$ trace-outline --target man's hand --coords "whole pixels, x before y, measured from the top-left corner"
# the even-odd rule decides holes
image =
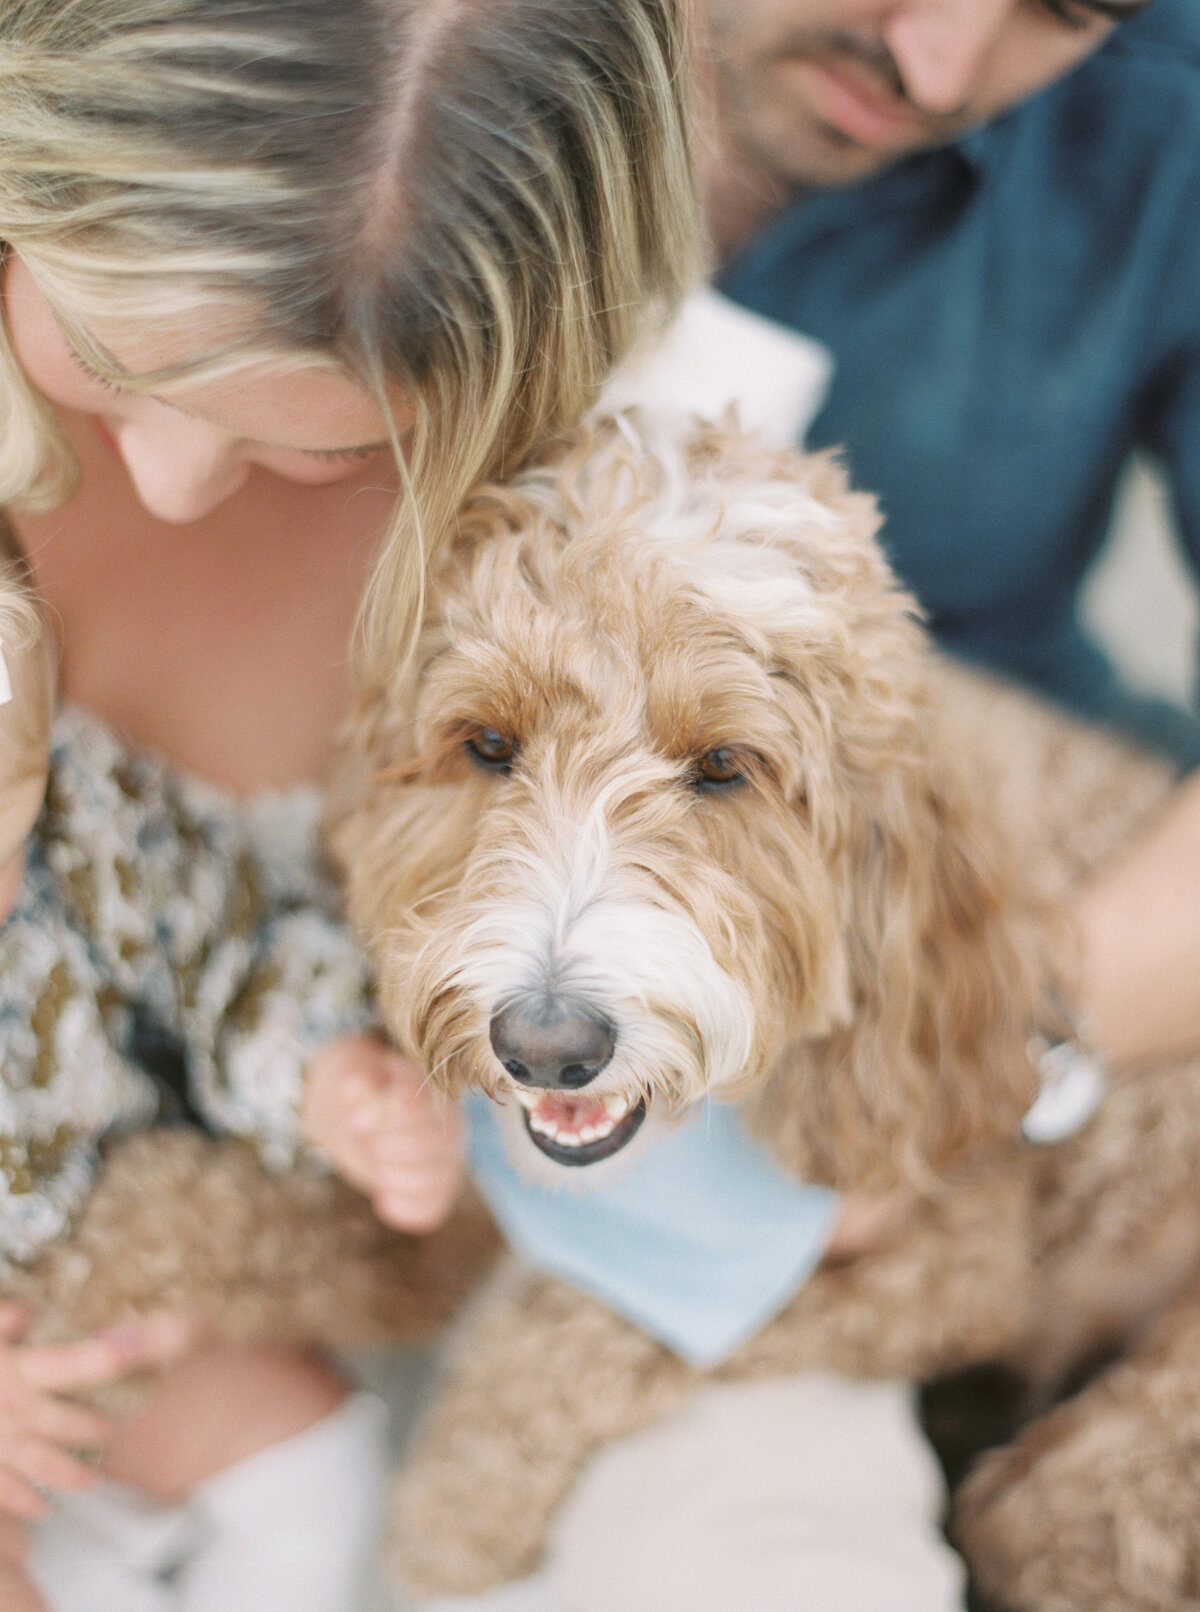
[[[156,1314],[66,1345],[22,1345],[19,1341],[31,1324],[32,1314],[22,1305],[0,1302],[0,1511],[27,1521],[44,1517],[50,1507],[41,1490],[83,1491],[97,1482],[97,1467],[73,1452],[89,1450],[99,1455],[115,1430],[108,1417],[61,1396],[115,1381],[140,1368],[168,1366],[185,1353],[196,1337],[196,1327],[184,1317]]]
[[[1200,1050],[1200,772],[1189,775],[1146,828],[1111,862],[1100,867],[1076,893],[1073,904],[1079,944],[1078,971],[1072,1003],[1098,1049],[1114,1064],[1145,1064],[1194,1055]]]
[[[418,1233],[432,1231],[445,1220],[455,1202],[462,1174],[462,1135],[458,1109],[430,1088],[420,1068],[372,1035],[347,1036],[320,1049],[309,1065],[302,1122],[307,1139],[328,1156],[341,1174],[370,1198],[379,1218],[401,1230]]]
[[[874,1196],[852,1194],[844,1198],[824,1253],[823,1260],[836,1265],[875,1252],[891,1243],[905,1228],[919,1201],[914,1193],[903,1188],[886,1195]]]

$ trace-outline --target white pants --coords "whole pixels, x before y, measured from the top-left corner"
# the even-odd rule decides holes
[[[910,1389],[898,1383],[857,1383],[821,1373],[757,1383],[710,1386],[698,1392],[679,1413],[600,1452],[587,1467],[556,1522],[544,1570],[534,1578],[479,1597],[450,1598],[429,1604],[426,1612],[963,1612],[964,1570],[938,1531],[945,1496],[940,1473],[915,1420]]]
[[[53,1612],[356,1612],[376,1556],[386,1467],[384,1405],[372,1395],[357,1392],[326,1417],[295,1436],[260,1451],[201,1484],[185,1505],[159,1505],[118,1484],[107,1483],[88,1493],[61,1497],[50,1517],[35,1530],[30,1573]]]

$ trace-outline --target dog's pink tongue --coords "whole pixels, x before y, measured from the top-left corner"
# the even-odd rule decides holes
[[[547,1093],[539,1103],[535,1111],[541,1119],[559,1131],[566,1130],[576,1134],[589,1126],[594,1126],[607,1120],[607,1111],[602,1097],[573,1095],[562,1093]]]

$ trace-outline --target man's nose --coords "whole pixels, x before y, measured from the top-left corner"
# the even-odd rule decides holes
[[[243,484],[251,467],[240,452],[239,439],[202,420],[153,403],[144,415],[112,427],[125,466],[141,502],[152,515],[176,525],[197,521],[217,507]]]
[[[883,26],[883,37],[901,73],[908,98],[921,109],[936,115],[950,115],[970,102],[990,56],[1018,0],[901,0]]]

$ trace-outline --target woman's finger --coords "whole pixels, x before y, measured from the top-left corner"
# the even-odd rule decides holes
[[[31,1347],[21,1351],[19,1364],[22,1377],[31,1387],[56,1392],[75,1390],[108,1383],[128,1373],[137,1363],[117,1340],[95,1337],[68,1344]]]
[[[356,1139],[374,1136],[380,1131],[384,1122],[382,1101],[376,1093],[347,1098],[345,1111],[347,1131]]]
[[[206,1335],[205,1325],[197,1317],[178,1311],[151,1312],[113,1327],[106,1328],[97,1336],[104,1342],[116,1345],[123,1354],[129,1367],[163,1368],[175,1364],[196,1348]]]
[[[458,1108],[455,1102],[423,1080],[416,1082],[388,1082],[379,1093],[379,1100],[385,1112],[403,1118],[429,1120],[453,1124],[458,1115]]]
[[[6,1464],[0,1467],[0,1510],[23,1520],[36,1521],[45,1517],[50,1509],[50,1504],[33,1485]]]
[[[377,1170],[382,1174],[409,1174],[414,1178],[453,1174],[462,1168],[462,1157],[454,1150],[439,1145],[430,1147],[389,1146],[381,1142],[376,1151]]]
[[[389,1049],[382,1058],[380,1065],[389,1088],[407,1092],[425,1092],[429,1090],[427,1074],[423,1067],[412,1059]]]
[[[442,1208],[453,1202],[456,1195],[456,1189],[451,1183],[439,1182],[417,1188],[406,1183],[386,1184],[380,1187],[377,1192],[378,1199],[397,1209],[420,1211],[427,1205]]]
[[[20,1520],[4,1513],[4,1508],[0,1505],[0,1570],[13,1568],[24,1569],[30,1552],[30,1543],[28,1531]]]
[[[329,1155],[340,1176],[352,1186],[363,1192],[370,1192],[378,1180],[378,1170],[372,1144],[367,1140],[353,1147],[344,1147]]]
[[[27,1306],[11,1300],[2,1300],[0,1304],[0,1340],[13,1341],[24,1334],[32,1320],[32,1312]]]
[[[433,1194],[381,1193],[374,1197],[373,1206],[378,1217],[386,1224],[403,1231],[422,1233],[434,1230],[444,1222],[453,1206],[455,1196],[451,1193]]]
[[[20,1374],[31,1387],[58,1393],[102,1385],[142,1368],[161,1368],[175,1363],[193,1348],[202,1336],[202,1325],[194,1318],[176,1312],[157,1312],[119,1324],[88,1338],[70,1344],[33,1347],[20,1350]]]
[[[107,1444],[115,1432],[115,1425],[110,1418],[88,1407],[47,1396],[35,1399],[33,1403],[29,1431],[65,1449],[83,1449],[100,1448]]]
[[[458,1154],[439,1145],[430,1146],[405,1144],[392,1145],[381,1139],[375,1150],[375,1172],[378,1177],[409,1175],[414,1178],[445,1174],[459,1167]]]
[[[10,1459],[10,1467],[31,1483],[51,1490],[69,1492],[80,1492],[93,1488],[98,1479],[98,1472],[95,1466],[40,1439],[29,1438],[19,1443]]]
[[[377,1147],[391,1153],[413,1156],[459,1156],[462,1148],[462,1137],[456,1121],[444,1121],[439,1117],[415,1125],[389,1124],[381,1126],[377,1140]]]

